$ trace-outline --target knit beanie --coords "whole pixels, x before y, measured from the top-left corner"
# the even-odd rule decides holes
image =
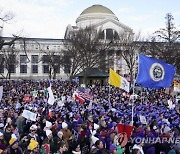
[[[12,133],[11,138],[9,142],[10,146],[11,145],[17,141],[17,138],[14,133],[13,135]]]
[[[111,153],[118,148],[116,146],[115,144],[111,144],[109,149]]]
[[[67,123],[63,122],[62,124],[62,128],[64,128],[68,127]]]
[[[38,142],[32,139],[31,138],[28,148],[31,150],[33,150],[38,146]]]

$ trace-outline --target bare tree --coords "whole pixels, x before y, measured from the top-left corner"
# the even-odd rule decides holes
[[[40,50],[42,54],[41,58],[39,59],[45,64],[47,64],[48,69],[49,79],[56,79],[57,72],[58,73],[60,72],[60,68],[62,64],[62,56],[60,52],[56,52],[52,50],[48,49],[47,50],[41,49]]]
[[[13,40],[9,41],[11,42],[6,42],[2,39],[2,35],[3,27],[4,23],[8,23],[8,21],[12,20],[14,16],[13,15],[13,14],[9,12],[10,13],[4,13],[1,9],[0,11],[0,23],[2,23],[0,26],[0,51],[2,49],[3,45],[12,45],[17,38],[16,36]]]
[[[173,22],[174,19],[171,13],[167,13],[165,18],[166,20],[166,26],[165,28],[161,28],[157,31],[155,31],[154,36],[151,38],[152,39],[147,41],[146,50],[145,52],[153,57],[158,58],[162,60],[175,66],[176,66],[177,70],[177,73],[180,74],[180,62],[179,64],[180,58],[180,31],[176,28],[174,23]]]
[[[6,43],[5,38],[2,37],[3,42],[4,42],[2,47],[0,51],[0,62],[1,72],[1,76],[6,79],[11,79],[11,74],[14,73],[15,73],[15,67],[16,69],[19,65],[20,64],[19,59],[18,57],[21,49],[17,49],[16,50],[15,45],[17,42],[21,43],[22,50],[27,58],[27,63],[30,62],[30,61],[27,55],[26,46],[26,38],[21,37],[17,36],[13,36],[15,37],[9,38],[9,39]],[[5,69],[6,71],[4,72],[5,71],[1,71]],[[7,70],[7,74],[5,74],[5,73]]]
[[[22,42],[20,43],[23,44],[23,49],[25,53],[25,54],[28,58],[26,51],[26,38],[22,37],[21,37],[17,35],[12,34],[12,37],[9,39],[7,39],[0,35],[0,51],[1,55],[0,62],[1,71],[5,69],[4,68],[7,70],[7,74],[5,75],[1,72],[2,77],[8,79],[6,78],[10,79],[11,77],[11,73],[15,73],[14,71],[15,69],[18,65],[19,64],[17,56],[18,56],[19,52],[16,48],[15,50],[15,45],[16,41]],[[3,23],[7,23],[11,20],[12,20],[14,16],[13,15],[12,13],[6,13],[4,14],[1,10],[0,12],[0,21]],[[0,28],[0,32],[2,32],[4,27],[2,25]]]
[[[137,53],[138,53],[141,46],[141,44],[139,44],[140,39],[141,41],[140,33],[136,35],[132,33],[128,33],[124,32],[122,33],[121,34],[119,40],[118,39],[115,43],[115,48],[117,48],[116,50],[119,55],[124,59],[129,70],[131,85],[133,82],[134,78],[134,74],[136,71]]]
[[[7,22],[13,19],[14,15],[10,12],[3,12],[3,10],[0,10],[0,20],[3,22]]]
[[[99,67],[100,66],[100,62],[102,62],[102,58],[106,57],[106,54],[109,49],[110,49],[111,45],[111,41],[109,40],[104,40],[100,39],[100,32],[102,31],[98,31],[92,26],[90,26],[83,29],[80,29],[76,31],[72,31],[69,38],[64,44],[66,51],[65,49],[64,55],[67,57],[69,57],[69,61],[71,62],[69,66],[70,68],[70,74],[69,72],[70,79],[78,72],[81,70],[83,70],[85,71],[84,80],[86,84],[86,71],[89,68]]]
[[[63,52],[63,60],[62,60],[64,68],[65,73],[69,76],[70,80],[72,80],[73,76],[78,73],[79,70],[82,69],[83,65],[82,60],[82,55],[80,54],[80,50],[78,44],[78,40],[76,39],[76,35],[72,36],[69,43],[67,39],[64,43],[65,49]]]
[[[8,47],[4,49],[4,47],[1,51],[2,55],[1,54],[1,58],[2,56],[0,66],[1,68],[5,68],[7,70],[7,74],[4,76],[1,72],[2,77],[6,79],[11,79],[11,73],[15,73],[14,71],[18,64],[17,56],[19,53],[16,49],[15,51],[14,44],[10,46],[8,46]]]

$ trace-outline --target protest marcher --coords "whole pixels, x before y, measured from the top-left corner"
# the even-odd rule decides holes
[[[80,86],[76,83],[68,81],[56,80],[51,81],[54,98],[54,102],[53,105],[47,103],[49,98],[47,88],[49,83],[45,80],[17,80],[11,81],[4,81],[2,82],[4,89],[0,107],[0,149],[11,150],[23,149],[23,151],[31,147],[28,152],[36,152],[31,150],[38,142],[39,151],[44,152],[58,153],[60,151],[65,154],[69,153],[81,153],[85,154],[94,153],[131,153],[145,153],[176,152],[180,151],[177,144],[180,138],[180,118],[178,108],[178,103],[174,98],[165,92],[165,89],[149,89],[135,90],[134,92],[139,95],[133,99],[133,116],[132,113],[132,108],[131,91],[128,93],[119,88],[111,87],[110,92],[108,84],[101,85],[98,83],[93,83],[93,86],[89,85],[85,87],[90,94],[92,99],[90,101],[85,99],[82,103],[73,96],[74,91]],[[15,134],[17,139],[14,146],[10,142],[12,134]],[[172,102],[175,107],[171,108],[168,107],[168,100],[172,101]],[[138,143],[139,140],[146,141],[144,144]],[[89,93],[84,95],[89,99]],[[30,143],[32,138],[35,144]],[[121,133],[119,130],[121,125]]]
[[[27,148],[27,152],[26,150],[25,154],[39,154],[40,153],[39,144],[36,140],[32,139],[31,139],[29,144]]]
[[[7,145],[6,147],[5,142],[3,138],[3,133],[0,132],[0,150],[2,150],[2,151],[6,149]]]
[[[68,124],[65,122],[63,122],[62,125],[62,129],[61,130],[63,134],[63,138],[65,143],[66,143],[66,147],[68,148],[69,147],[69,143],[71,139],[72,141],[72,133],[68,128]]]
[[[58,149],[58,144],[57,146],[58,141],[57,143],[57,138],[54,138],[52,134],[52,131],[50,130],[46,130],[46,136],[47,136],[44,140],[42,144],[49,144],[50,146],[50,152],[55,153],[56,153]]]
[[[18,141],[16,136],[13,134],[12,135],[10,141],[9,139],[9,144],[8,148],[3,151],[4,153],[9,154],[13,154],[11,153],[16,154],[23,154],[24,153],[22,149],[19,145],[19,141]]]
[[[59,152],[58,150],[59,154],[65,154],[67,151],[68,150],[66,146],[66,143],[62,141],[61,143],[60,141],[59,148]]]

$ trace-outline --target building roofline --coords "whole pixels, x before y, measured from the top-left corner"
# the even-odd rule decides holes
[[[65,41],[65,39],[61,39],[51,38],[34,38],[24,37],[25,40],[30,40],[35,41],[42,40],[46,41],[50,40],[59,41]],[[15,37],[0,37],[3,39],[13,39]]]

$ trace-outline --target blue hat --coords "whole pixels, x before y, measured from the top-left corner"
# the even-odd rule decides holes
[[[109,149],[111,153],[118,148],[116,146],[115,144],[111,144]]]
[[[106,116],[108,117],[105,117],[105,120],[108,121],[110,120],[110,117]]]
[[[138,125],[136,126],[141,126],[142,124],[142,123],[138,121],[136,124]]]
[[[109,129],[113,127],[113,124],[112,123],[108,123],[107,126],[108,130]]]
[[[145,137],[145,135],[144,131],[140,131],[137,135],[137,137]]]

